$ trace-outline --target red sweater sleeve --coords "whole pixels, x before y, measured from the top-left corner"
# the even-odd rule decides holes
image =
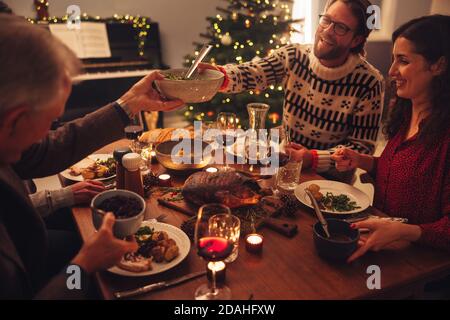
[[[450,252],[450,219],[448,214],[446,216],[437,221],[432,223],[418,225],[422,228],[422,234],[420,240],[419,238],[419,243],[438,248],[446,250]]]
[[[443,190],[442,195],[442,207],[444,216],[440,219],[432,223],[423,224],[419,225],[422,230],[422,235],[420,239],[419,238],[419,243],[425,244],[434,247],[446,250],[450,252],[450,171],[448,167],[446,170],[446,176],[444,180]]]
[[[374,155],[373,160],[373,164],[372,169],[367,173],[375,180],[376,180],[378,164],[379,160],[379,157],[375,157]]]

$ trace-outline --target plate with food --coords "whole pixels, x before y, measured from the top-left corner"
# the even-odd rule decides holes
[[[61,176],[69,180],[75,181],[96,180],[100,181],[112,179],[116,176],[116,164],[114,159],[111,154],[92,154],[87,157],[69,168],[61,172]]]
[[[164,223],[149,221],[143,221],[140,229],[136,232],[135,236],[139,246],[138,251],[133,253],[127,253],[117,265],[107,270],[112,273],[124,276],[136,277],[154,275],[168,270],[176,266],[184,260],[189,253],[191,244],[187,235],[180,229],[174,226]]]
[[[370,205],[370,199],[364,192],[350,185],[336,181],[322,180],[313,180],[301,184],[296,188],[294,193],[298,200],[307,206],[313,208],[311,202],[304,189],[309,189],[317,201],[322,212],[335,215],[347,215],[361,212],[367,209]]]

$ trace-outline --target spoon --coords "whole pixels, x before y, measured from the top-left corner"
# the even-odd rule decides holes
[[[186,79],[190,79],[190,78],[193,74],[197,68],[199,64],[205,57],[213,47],[212,45],[204,45],[201,50],[200,52],[194,61],[194,62],[188,70],[184,77]]]
[[[95,207],[91,206],[91,210],[92,210],[98,213],[100,216],[105,217],[105,215],[108,213],[103,210],[98,208],[93,208]]]
[[[330,238],[330,234],[328,230],[328,226],[327,222],[323,216],[318,204],[316,200],[309,189],[305,189],[305,193],[308,195],[315,210],[316,215],[321,224],[323,229],[325,233],[327,238]]]

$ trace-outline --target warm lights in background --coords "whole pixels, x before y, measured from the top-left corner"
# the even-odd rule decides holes
[[[84,12],[81,16],[81,21],[93,21],[114,22],[118,22],[124,24],[131,24],[135,30],[136,34],[137,48],[139,56],[144,56],[145,44],[148,39],[148,37],[150,26],[150,18],[146,17],[143,17],[139,15],[135,16],[127,14],[125,15],[114,14],[113,17],[103,18],[99,16],[91,16]],[[65,15],[61,17],[52,16],[44,17],[40,20],[29,18],[26,19],[31,23],[36,23],[44,21],[50,23],[66,23],[69,17],[68,15]],[[49,2],[45,1],[45,6],[48,7],[48,3]],[[36,0],[43,3],[43,0]]]

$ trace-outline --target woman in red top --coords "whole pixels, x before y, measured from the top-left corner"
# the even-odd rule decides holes
[[[389,141],[380,158],[360,154],[348,149],[340,149],[332,156],[338,170],[343,171],[360,168],[372,174],[375,179],[375,197],[374,206],[390,215],[408,218],[410,224],[373,220],[356,223],[351,227],[358,228],[368,228],[372,231],[369,237],[361,240],[360,247],[349,259],[349,263],[371,250],[377,251],[397,241],[415,242],[450,251],[450,83],[450,44],[447,37],[450,32],[450,16],[435,15],[415,19],[402,26],[393,33],[393,62],[388,74],[396,83],[396,93],[390,118],[384,130]]]

